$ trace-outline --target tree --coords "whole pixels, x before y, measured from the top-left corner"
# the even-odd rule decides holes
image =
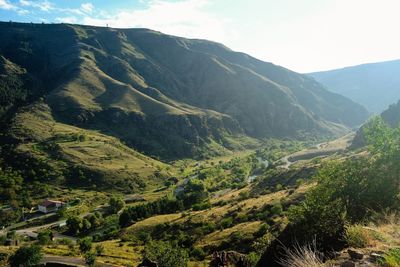
[[[183,202],[185,207],[188,208],[195,204],[200,203],[206,200],[208,196],[208,193],[204,184],[204,182],[198,179],[190,179],[188,183],[185,185],[184,192],[185,193],[180,196]]]
[[[92,228],[92,224],[90,222],[87,218],[84,218],[82,221],[82,232],[86,232],[90,230]]]
[[[160,241],[151,241],[146,244],[144,253],[144,257],[154,262],[158,262],[158,266],[167,267],[174,267],[179,266],[183,267],[187,266],[188,262],[188,253],[186,250],[179,247],[176,244],[172,244],[168,242]]]
[[[73,233],[71,234],[76,234],[80,232],[82,228],[83,224],[82,223],[82,219],[77,216],[73,216],[69,218],[68,218],[66,222],[69,232]]]
[[[24,267],[36,266],[37,265],[41,262],[43,258],[43,254],[40,246],[34,245],[30,246],[27,246],[21,247],[10,257],[9,262],[11,267],[20,267],[21,265]]]
[[[98,246],[97,244],[95,248],[96,252],[96,255],[99,256],[103,254],[104,250],[104,246],[102,244],[98,244]]]
[[[47,245],[48,244],[52,241],[52,237],[53,235],[51,231],[49,230],[45,230],[38,233],[38,237],[37,237],[39,244],[43,245]]]
[[[124,208],[125,204],[124,200],[118,197],[114,196],[110,198],[109,203],[109,207],[110,213],[115,214],[117,213]]]
[[[80,239],[78,243],[79,244],[79,248],[82,253],[83,254],[84,254],[90,251],[92,247],[92,238],[90,237],[87,237]]]
[[[96,259],[96,254],[92,252],[87,252],[87,254],[86,252],[84,256],[85,258],[85,263],[89,265],[87,266],[94,266]]]

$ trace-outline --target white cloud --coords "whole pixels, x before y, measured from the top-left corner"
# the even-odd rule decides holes
[[[94,8],[93,4],[91,3],[83,3],[80,8],[83,12],[88,13],[92,13],[92,12]]]
[[[41,11],[45,11],[47,12],[52,10],[55,8],[53,3],[49,2],[48,0],[44,0],[39,2],[26,0],[20,0],[19,2],[21,6],[31,7],[40,9]]]
[[[29,10],[23,9],[19,9],[18,8],[17,13],[22,16],[25,15],[29,14],[30,13]]]
[[[0,0],[0,9],[11,10],[16,9],[16,6],[13,5],[6,0]]]
[[[64,23],[69,23],[73,24],[78,22],[78,19],[76,17],[70,16],[68,17],[59,17],[55,19],[57,22]]]
[[[205,10],[210,0],[187,0],[175,2],[171,2],[163,0],[156,0],[150,2],[146,9],[138,10],[128,10],[120,11],[113,15],[109,15],[101,18],[97,17],[87,16],[83,18],[83,23],[91,25],[104,26],[107,24],[111,27],[124,28],[136,27],[147,28],[164,32],[164,33],[192,38],[198,38],[209,39],[222,42],[226,41],[231,33],[226,25],[227,21],[219,19]]]

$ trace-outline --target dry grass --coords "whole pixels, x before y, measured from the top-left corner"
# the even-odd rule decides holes
[[[280,265],[287,267],[321,267],[325,266],[319,254],[316,250],[314,245],[309,245],[305,246],[297,246],[292,249],[287,249],[286,252],[286,257],[280,261]]]
[[[350,225],[346,226],[345,238],[349,246],[356,248],[364,248],[372,244],[372,238],[370,232],[370,230],[366,229],[363,225],[357,224],[353,225]]]
[[[234,233],[248,234],[252,234],[256,232],[260,227],[263,222],[259,221],[254,221],[256,222],[249,222],[238,224],[230,228],[225,229],[221,231],[216,231],[207,235],[200,240],[196,243],[196,246],[202,247],[207,246],[217,246],[221,244],[224,240],[229,240],[230,235]]]

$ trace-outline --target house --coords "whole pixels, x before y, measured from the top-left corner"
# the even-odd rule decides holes
[[[64,202],[52,200],[47,199],[38,205],[38,210],[44,213],[48,213],[51,212],[56,211],[60,208],[66,204]]]

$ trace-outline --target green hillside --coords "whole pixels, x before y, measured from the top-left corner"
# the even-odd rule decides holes
[[[0,23],[0,97],[1,103],[0,116],[4,127],[1,134],[2,154],[6,165],[21,170],[33,170],[34,174],[24,173],[26,177],[36,177],[41,181],[51,180],[56,183],[79,185],[95,185],[125,191],[162,186],[166,178],[175,176],[174,168],[155,159],[166,161],[188,158],[202,158],[228,154],[233,151],[258,146],[262,140],[272,138],[286,138],[295,139],[331,137],[342,134],[363,122],[368,114],[364,108],[341,96],[331,93],[308,77],[231,50],[219,44],[202,40],[193,40],[171,36],[145,29],[118,29],[62,24],[42,24]]]

